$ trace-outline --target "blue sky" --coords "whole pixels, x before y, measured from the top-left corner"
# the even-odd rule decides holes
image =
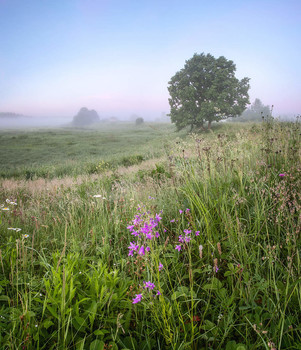
[[[146,117],[159,117],[162,112],[169,112],[167,85],[170,79],[194,53],[210,53],[216,57],[223,56],[234,61],[236,65],[238,78],[251,77],[250,99],[260,98],[264,104],[274,105],[275,114],[290,113],[301,114],[301,0],[226,0],[147,1],[139,0],[0,0],[0,111],[9,111],[41,117],[72,116],[83,106],[96,109],[100,116],[116,116],[125,118],[134,113]]]

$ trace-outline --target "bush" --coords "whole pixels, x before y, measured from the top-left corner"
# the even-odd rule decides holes
[[[140,117],[136,119],[135,124],[138,125],[142,125],[144,123],[144,119],[141,117]]]
[[[135,155],[131,156],[127,156],[122,158],[121,163],[122,165],[126,167],[134,165],[140,164],[144,159],[142,155]]]

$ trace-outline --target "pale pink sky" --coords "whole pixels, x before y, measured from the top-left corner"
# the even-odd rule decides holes
[[[234,61],[237,67],[237,78],[250,77],[250,99],[260,98],[264,104],[274,105],[275,114],[286,113],[301,114],[301,39],[301,0],[236,0],[218,1],[192,0],[184,1],[174,0],[145,2],[124,0],[109,1],[81,0],[47,2],[36,0],[1,0],[0,5],[0,97],[0,111],[8,111],[43,117],[60,116],[73,117],[82,106],[97,110],[100,116],[115,116],[125,118],[134,113],[147,117],[158,118],[163,111],[169,113],[167,85],[170,79],[194,53],[210,53],[216,57],[223,56]]]

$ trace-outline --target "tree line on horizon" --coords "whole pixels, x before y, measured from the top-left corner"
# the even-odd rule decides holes
[[[228,60],[223,56],[216,58],[210,54],[205,55],[204,53],[198,54],[195,53],[192,58],[186,61],[184,67],[173,76],[168,83],[170,113],[166,116],[170,117],[171,122],[175,124],[178,130],[188,127],[190,127],[190,131],[197,130],[203,130],[207,124],[207,129],[211,128],[212,122],[218,122],[225,119],[236,120],[241,122],[248,121],[255,121],[272,114],[270,107],[263,104],[257,97],[249,108],[246,106],[250,104],[248,92],[250,88],[250,78],[245,77],[240,80],[235,76],[236,66],[232,60]],[[94,124],[101,122],[100,118],[96,111],[83,107],[73,118],[72,125],[77,126],[82,126]],[[11,117],[13,118],[21,116],[15,113],[0,113],[0,117]],[[135,121],[136,125],[142,125],[144,118],[136,116]],[[114,117],[109,119],[115,122],[119,120]]]

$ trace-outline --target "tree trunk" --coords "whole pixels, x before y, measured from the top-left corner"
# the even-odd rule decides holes
[[[196,126],[197,130],[200,131],[205,131],[205,129],[203,125],[203,121],[199,122],[198,122]]]
[[[211,123],[213,122],[209,121],[208,122],[208,130],[212,129],[211,128]]]

